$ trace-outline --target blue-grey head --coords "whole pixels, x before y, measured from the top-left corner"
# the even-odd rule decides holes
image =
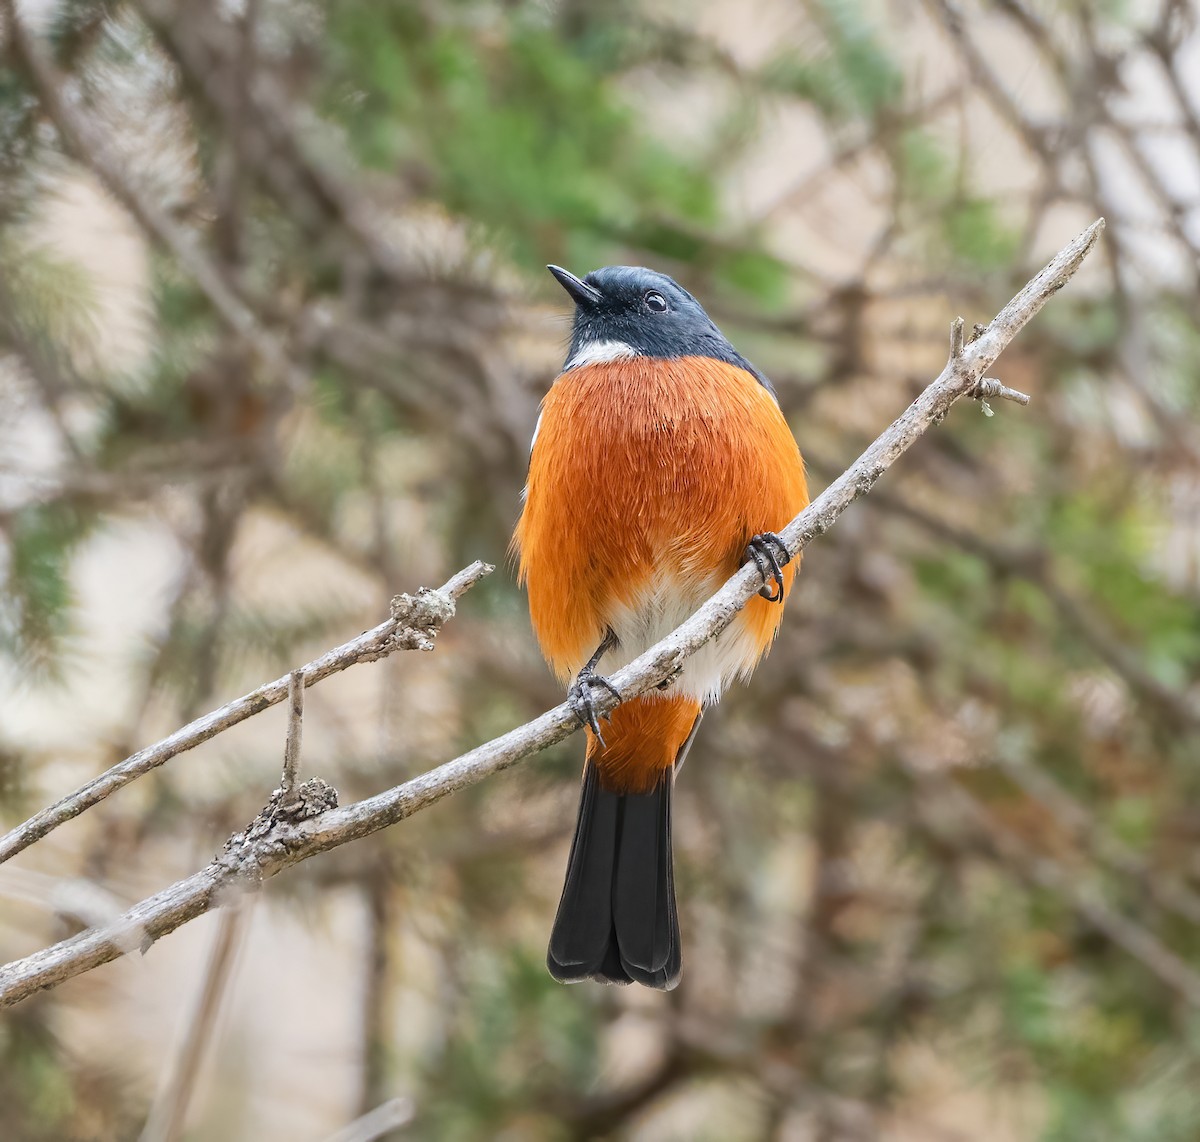
[[[665,359],[693,356],[706,357],[733,364],[749,372],[774,395],[770,381],[736,351],[693,296],[669,276],[644,267],[610,266],[590,272],[582,280],[559,266],[549,265],[548,269],[575,302],[576,309],[571,340],[564,370],[637,356]]]

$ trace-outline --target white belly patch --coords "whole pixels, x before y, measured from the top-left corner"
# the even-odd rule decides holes
[[[723,584],[723,579],[685,585],[676,575],[662,574],[654,577],[650,586],[629,605],[616,607],[609,615],[609,624],[620,644],[604,655],[597,669],[607,675],[627,664],[661,640],[683,622]],[[708,704],[716,702],[727,687],[737,676],[747,677],[757,664],[762,652],[753,633],[746,629],[743,615],[739,614],[722,634],[707,643],[687,660],[681,673],[671,687],[671,692],[688,695]]]

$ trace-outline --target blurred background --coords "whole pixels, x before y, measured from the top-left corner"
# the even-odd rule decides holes
[[[537,653],[507,553],[538,403],[562,361],[570,307],[542,265],[647,264],[676,276],[775,383],[819,491],[941,370],[952,316],[985,323],[1040,264],[1099,214],[1109,226],[1090,262],[1001,359],[995,374],[1034,397],[1030,408],[963,402],[809,552],[781,635],[764,668],[708,717],[677,791],[676,861],[685,943],[685,981],[673,994],[553,984],[542,964],[574,816],[582,743],[578,736],[381,834],[290,870],[250,904],[193,1077],[184,1138],[321,1140],[389,1099],[406,1098],[411,1121],[388,1137],[421,1139],[1152,1140],[1200,1137],[1200,105],[1200,12],[1195,1],[702,0],[671,6],[620,0],[30,0],[0,0],[0,821],[8,828],[136,749],[387,617],[387,600],[484,558],[498,570],[466,596],[435,650],[355,667],[308,692],[302,767],[356,800],[421,772],[562,700]],[[7,1011],[0,1021],[0,1137],[17,1141],[137,1139],[194,1027],[219,924],[210,914],[154,946]],[[29,954],[199,869],[278,784],[285,720],[279,706],[157,770],[0,868],[0,961]]]

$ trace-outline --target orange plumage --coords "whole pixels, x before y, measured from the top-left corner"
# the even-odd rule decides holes
[[[771,394],[751,374],[731,364],[705,357],[666,359],[637,357],[573,369],[561,375],[545,398],[531,458],[525,506],[514,537],[535,630],[544,654],[564,681],[577,672],[611,627],[622,643],[599,664],[606,673],[632,659],[672,629],[737,569],[753,534],[782,529],[808,502],[803,466],[792,434]],[[714,700],[735,674],[748,674],[771,643],[783,614],[781,606],[756,596],[717,642],[690,660],[669,695],[653,694],[619,706],[605,732],[606,750],[589,734],[589,757],[600,769],[602,783],[615,791],[644,790],[670,768],[705,699]],[[792,587],[796,564],[784,567],[784,594]]]
[[[701,712],[701,702],[684,695],[662,695],[654,694],[619,704],[604,727],[604,745],[589,728],[585,730],[588,740],[586,762],[598,768],[604,788],[621,793],[646,793],[653,789],[672,769]]]

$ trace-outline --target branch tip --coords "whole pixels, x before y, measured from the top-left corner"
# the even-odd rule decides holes
[[[494,570],[494,566],[478,560],[454,575],[444,586],[436,589],[421,587],[415,595],[401,594],[393,597],[390,606],[391,617],[396,626],[391,639],[399,647],[432,652],[440,627],[455,614],[456,600],[476,583]]]
[[[1071,241],[1003,307],[974,345],[987,356],[984,367],[988,366],[1002,348],[1037,314],[1047,301],[1071,279],[1097,242],[1105,227],[1105,218],[1099,218]],[[996,352],[988,352],[994,346],[998,346]]]
[[[496,566],[482,561],[478,560],[456,573],[439,591],[454,600],[459,598],[468,590],[482,579],[494,572]]]

